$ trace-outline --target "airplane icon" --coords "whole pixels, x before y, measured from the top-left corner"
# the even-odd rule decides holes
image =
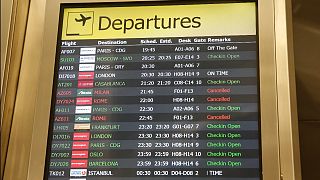
[[[75,18],[75,21],[78,22],[82,22],[82,26],[85,26],[86,21],[92,18],[93,17],[86,17],[82,14],[80,14],[81,18],[82,19],[79,19]]]

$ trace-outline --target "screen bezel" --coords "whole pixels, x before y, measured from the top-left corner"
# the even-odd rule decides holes
[[[259,71],[260,79],[261,131],[262,159],[262,173],[264,179],[279,179],[280,175],[279,146],[279,140],[277,109],[276,72],[275,49],[274,14],[274,9],[273,2],[269,1],[259,1],[258,6],[258,27],[257,31],[259,35],[259,47],[260,73]],[[35,113],[35,129],[34,133],[41,136],[34,136],[32,141],[31,148],[32,150],[30,155],[32,162],[29,171],[34,179],[43,179],[43,171],[39,173],[39,168],[34,168],[32,164],[42,165],[39,167],[44,167],[46,147],[47,143],[48,125],[50,113],[51,101],[47,101],[52,98],[52,81],[54,73],[53,69],[54,65],[53,60],[47,61],[47,59],[54,59],[56,52],[56,43],[57,38],[59,13],[60,5],[66,3],[77,4],[81,3],[87,5],[92,3],[91,1],[83,0],[59,0],[55,1],[48,1],[47,3],[45,27],[45,41],[50,42],[43,49],[43,56],[42,67],[46,70],[39,79],[39,93],[37,105]],[[110,2],[114,3],[123,2],[132,2],[129,0],[120,0],[116,1],[110,0],[95,0],[95,2]],[[133,2],[143,2],[143,0],[137,0]],[[234,1],[223,1],[226,2],[236,2]]]

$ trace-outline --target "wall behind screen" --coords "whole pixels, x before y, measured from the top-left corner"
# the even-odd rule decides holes
[[[320,44],[320,20],[319,22],[320,13],[317,7],[320,7],[320,2],[316,0],[296,0],[293,7],[294,12],[293,17],[295,61],[296,67],[297,96],[298,102],[299,124],[302,174],[303,180],[311,180],[320,179],[320,175],[318,172],[318,163],[320,160],[320,154],[319,156],[320,148],[319,142],[320,136],[320,115],[319,111],[320,105],[320,83],[319,85],[320,77],[319,71],[320,63],[320,54],[319,50]]]

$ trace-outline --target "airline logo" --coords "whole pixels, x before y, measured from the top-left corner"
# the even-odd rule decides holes
[[[73,149],[88,149],[89,147],[89,142],[83,142],[75,141],[74,143],[73,141],[72,148]]]
[[[80,51],[80,55],[92,55],[96,54],[96,48],[94,47],[92,48],[81,48]]]
[[[79,72],[78,77],[79,80],[83,80],[94,79],[94,72]]]
[[[80,56],[80,61],[78,62],[83,63],[95,63],[95,56]]]
[[[90,123],[86,123],[84,124],[74,124],[74,130],[90,130]]]
[[[89,140],[90,134],[89,132],[84,132],[86,133],[74,133],[73,136],[73,140]]]
[[[77,98],[76,101],[76,105],[92,105],[92,97],[85,97],[81,98]]]
[[[88,158],[88,151],[72,151],[72,157],[73,159],[82,158]]]
[[[71,160],[71,168],[87,168],[88,162],[88,160]]]
[[[78,89],[77,92],[77,96],[92,96],[93,92],[93,90],[91,89]]]
[[[87,169],[70,169],[70,177],[82,177],[87,176]]]
[[[75,122],[90,122],[91,120],[91,115],[75,115]]]
[[[76,108],[75,113],[78,114],[90,114],[92,110],[92,106],[76,106]]]
[[[96,64],[79,64],[79,70],[80,72],[87,71],[94,71],[95,65]]]
[[[92,88],[94,86],[93,81],[94,80],[88,80],[86,81],[78,81],[78,88]]]

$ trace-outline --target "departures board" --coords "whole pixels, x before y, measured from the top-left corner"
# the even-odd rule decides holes
[[[186,2],[165,2],[81,4],[64,4],[61,8],[50,122],[45,173],[45,180],[227,180],[262,180],[260,134],[259,70],[256,2],[200,2],[187,3]]]

